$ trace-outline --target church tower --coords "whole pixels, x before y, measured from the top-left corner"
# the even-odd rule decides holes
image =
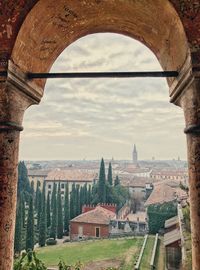
[[[138,156],[136,148],[136,146],[134,143],[133,153],[132,151],[132,156],[133,164],[137,165],[138,160]]]

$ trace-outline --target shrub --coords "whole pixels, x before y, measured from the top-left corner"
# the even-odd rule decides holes
[[[46,244],[49,245],[56,245],[57,244],[57,240],[54,239],[54,238],[50,238],[46,240]]]
[[[35,269],[40,270],[47,270],[46,266],[37,258],[35,252],[31,251],[22,254],[21,258],[15,261],[14,266],[14,270],[31,270]]]

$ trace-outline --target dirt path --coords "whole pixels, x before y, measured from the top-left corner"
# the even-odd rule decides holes
[[[99,261],[91,262],[84,266],[83,270],[100,270],[105,269],[109,267],[117,268],[118,267],[121,265],[121,261],[119,260],[110,259],[108,260],[103,260]]]
[[[156,269],[163,270],[165,269],[165,254],[163,242],[163,238],[160,238],[159,241],[158,249],[156,257]]]

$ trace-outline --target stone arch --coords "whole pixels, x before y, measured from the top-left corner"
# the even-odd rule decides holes
[[[44,1],[40,0],[32,9],[27,16],[18,34],[12,53],[11,58],[16,65],[25,72],[48,72],[55,60],[66,47],[79,38],[89,34],[101,32],[110,32],[127,35],[140,41],[152,50],[156,56],[164,70],[180,70],[186,59],[189,50],[188,49],[187,41],[182,23],[172,4],[168,1],[159,0],[151,1],[133,1],[129,0],[125,1],[118,0],[114,1],[95,0],[81,1],[67,0],[69,1],[58,0],[55,7],[55,1],[51,0]],[[41,86],[46,82],[37,81]]]

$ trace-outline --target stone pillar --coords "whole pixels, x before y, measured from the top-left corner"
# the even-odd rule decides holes
[[[187,138],[187,152],[188,158],[189,180],[190,213],[191,220],[192,242],[192,270],[200,270],[200,75],[198,72],[194,72],[194,70],[191,66],[190,61],[187,61],[180,75],[178,82],[176,83],[175,87],[171,87],[171,102],[175,103],[176,105],[181,106],[184,112],[186,126],[184,130],[186,134]]]
[[[27,83],[24,74],[17,69],[11,62],[9,66],[8,76],[0,81],[0,269],[5,270],[12,270],[13,258],[14,235],[16,208],[17,194],[17,169],[18,161],[19,139],[19,135],[22,130],[22,121],[25,110],[31,105],[39,103],[42,95],[42,90],[37,87],[32,83]]]

